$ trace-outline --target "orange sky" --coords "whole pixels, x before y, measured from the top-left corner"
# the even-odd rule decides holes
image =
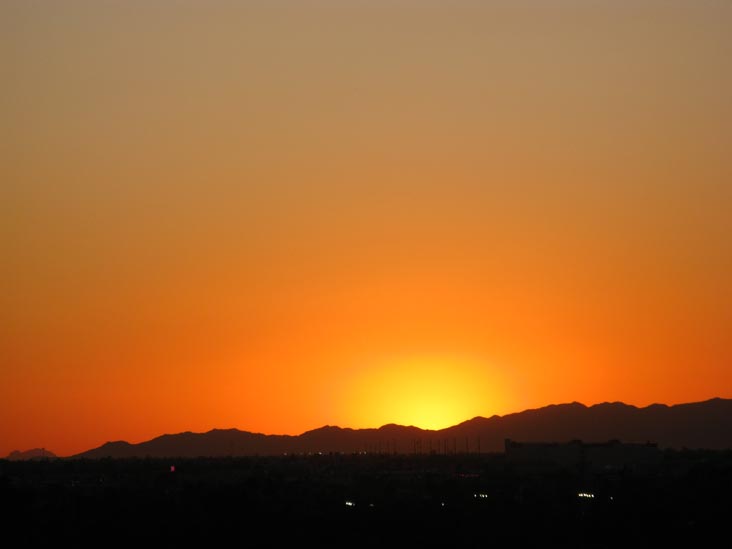
[[[136,442],[167,432],[234,427],[261,432],[294,434],[326,424],[366,428],[392,422],[432,427],[559,402],[620,400],[639,405],[732,397],[732,101],[732,3],[719,1],[387,1],[37,2],[6,0],[0,6],[0,255],[0,454],[41,446],[65,456],[118,438]]]

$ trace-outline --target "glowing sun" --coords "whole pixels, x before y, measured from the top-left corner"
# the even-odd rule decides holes
[[[495,387],[486,388],[485,379],[489,377],[479,362],[458,357],[399,357],[381,361],[362,371],[352,379],[351,387],[346,391],[348,397],[347,410],[353,424],[364,426],[378,426],[388,423],[411,425],[426,429],[440,429],[451,426],[476,416],[492,413],[498,406]]]

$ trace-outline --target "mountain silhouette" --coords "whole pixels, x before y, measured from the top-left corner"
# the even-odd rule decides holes
[[[19,451],[17,450],[10,453],[6,458],[7,460],[14,461],[36,460],[47,459],[54,459],[58,456],[44,448],[37,448],[24,451]]]
[[[707,401],[670,406],[657,404],[641,408],[619,402],[597,404],[589,407],[576,402],[545,407],[502,416],[478,417],[442,430],[428,430],[391,424],[375,429],[355,429],[326,426],[297,435],[268,435],[231,429],[225,430],[217,429],[204,433],[187,432],[162,436],[135,445],[123,441],[111,442],[72,457],[78,458],[181,457],[211,457],[341,452],[346,453],[412,453],[497,452],[503,450],[505,438],[523,441],[566,441],[578,439],[587,442],[618,440],[629,442],[655,441],[661,448],[732,449],[732,399],[715,398]]]

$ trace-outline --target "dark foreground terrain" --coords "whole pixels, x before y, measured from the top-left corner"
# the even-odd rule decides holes
[[[547,465],[518,465],[508,462],[502,454],[409,456],[381,455],[326,455],[201,459],[58,460],[34,462],[0,461],[0,508],[3,539],[18,538],[18,548],[70,542],[74,546],[172,546],[184,543],[207,547],[222,543],[229,547],[295,547],[311,541],[321,546],[469,546],[660,547],[670,544],[693,547],[719,536],[727,544],[732,516],[732,452],[666,451],[657,465],[591,471]]]

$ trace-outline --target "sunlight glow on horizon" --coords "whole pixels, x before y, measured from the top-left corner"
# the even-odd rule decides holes
[[[496,382],[488,384],[483,379],[496,377],[486,372],[486,366],[476,360],[450,356],[404,356],[388,358],[362,368],[356,368],[344,392],[347,403],[346,415],[354,425],[365,427],[380,426],[391,423],[431,430],[447,428],[477,416],[485,414],[487,410],[502,409],[507,397]]]

